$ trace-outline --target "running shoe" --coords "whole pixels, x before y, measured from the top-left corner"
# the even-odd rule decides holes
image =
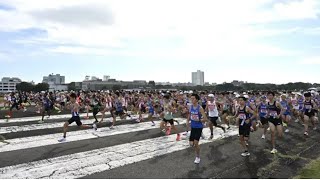
[[[211,140],[212,140],[214,136],[212,135],[208,138]]]
[[[196,164],[200,164],[200,160],[201,161],[199,157],[196,157],[195,161],[193,162]]]
[[[109,128],[111,129],[115,129],[115,127],[113,125]]]
[[[97,126],[98,125],[94,124],[92,126],[95,131],[97,131]]]
[[[57,141],[59,142],[65,142],[66,140],[66,138],[62,138]]]
[[[261,138],[261,139],[265,139],[266,138],[264,134],[263,134]]]
[[[274,147],[273,150],[272,149],[271,154],[276,154],[278,152]]]
[[[245,151],[245,152],[241,154],[241,156],[246,157],[252,155],[247,151]]]
[[[290,131],[291,130],[287,129],[286,128],[285,133],[289,133]]]
[[[308,132],[305,132],[304,134],[305,136],[309,136]]]

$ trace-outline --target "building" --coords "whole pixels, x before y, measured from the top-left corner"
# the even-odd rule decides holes
[[[106,75],[104,76],[103,77],[103,81],[108,81],[110,78],[111,77]]]
[[[49,91],[52,91],[50,92],[55,91],[68,91],[68,85],[66,84],[55,84],[54,82],[50,82],[48,83],[49,85]]]
[[[50,74],[49,76],[45,76],[43,77],[43,81],[41,82],[49,84],[50,82],[58,85],[61,84],[65,84],[65,76],[61,76],[60,74],[55,74],[57,75]]]
[[[16,85],[22,82],[19,78],[14,78],[4,77],[0,83],[0,92],[3,93],[12,92],[16,91]]]
[[[199,86],[203,86],[204,84],[204,72],[199,70],[196,72],[192,72],[192,84]]]
[[[112,89],[116,86],[126,89],[131,89],[144,87],[148,85],[146,81],[117,81],[114,79],[110,79],[107,81],[86,81],[82,82],[82,90],[107,90]]]
[[[244,84],[244,82],[242,81],[235,80],[230,83],[233,84],[235,86],[240,86]]]

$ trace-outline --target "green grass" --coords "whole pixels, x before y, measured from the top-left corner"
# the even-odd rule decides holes
[[[301,174],[293,179],[320,179],[320,159],[312,161],[310,164],[309,164],[303,169],[299,172]]]

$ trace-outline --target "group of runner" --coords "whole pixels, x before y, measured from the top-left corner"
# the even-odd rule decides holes
[[[59,142],[66,142],[68,126],[74,122],[81,128],[92,128],[96,130],[101,127],[107,112],[109,112],[113,120],[110,129],[114,129],[116,125],[116,119],[118,116],[123,120],[128,118],[137,122],[150,121],[150,125],[154,127],[157,119],[161,120],[159,127],[164,134],[170,135],[172,129],[177,135],[176,140],[180,141],[182,137],[175,124],[174,116],[180,116],[186,118],[187,129],[183,136],[189,138],[190,145],[195,149],[196,155],[195,164],[200,163],[200,150],[199,141],[206,136],[202,131],[204,127],[209,127],[211,133],[209,139],[213,139],[214,135],[213,131],[215,126],[223,131],[221,132],[226,132],[231,128],[230,124],[234,124],[239,127],[239,133],[240,143],[244,151],[241,155],[245,157],[250,155],[249,141],[250,133],[257,131],[259,127],[264,129],[261,138],[265,139],[269,128],[271,136],[272,155],[277,153],[276,144],[276,133],[280,139],[283,135],[283,127],[286,133],[290,133],[290,125],[293,120],[304,125],[303,134],[308,137],[310,124],[313,130],[317,130],[318,116],[318,112],[320,105],[320,97],[319,93],[314,91],[302,93],[298,92],[276,92],[243,92],[239,93],[227,92],[222,93],[182,91],[168,92],[170,91],[130,92],[120,91],[112,92],[95,91],[97,92],[74,92],[70,93],[66,92],[48,93],[44,92],[35,94],[29,93],[11,93],[7,98],[7,104],[10,103],[8,118],[12,116],[12,110],[13,108],[26,110],[25,105],[34,103],[39,107],[38,112],[41,111],[42,117],[39,123],[44,122],[45,112],[49,116],[53,110],[60,112],[66,108],[71,110],[72,117],[63,125],[63,138],[59,139]],[[91,125],[83,125],[79,113],[81,111],[86,112],[85,119],[89,119],[89,112],[92,112],[95,120]],[[132,118],[133,113],[139,116],[136,119]],[[97,113],[101,113],[102,117],[98,120]],[[145,114],[149,115],[146,119],[142,118]]]

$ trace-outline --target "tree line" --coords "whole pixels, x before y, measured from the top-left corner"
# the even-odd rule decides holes
[[[263,84],[249,83],[245,83],[239,86],[235,86],[235,85],[231,83],[227,83],[219,84],[215,86],[192,86],[194,87],[187,86],[183,86],[161,85],[155,85],[155,81],[151,81],[143,88],[154,89],[176,89],[184,91],[193,90],[202,91],[206,90],[213,91],[265,91],[273,90],[282,91],[297,91],[306,90],[313,87],[320,87],[320,84],[303,83],[303,82],[290,83],[278,85],[274,84]],[[15,87],[19,91],[24,91],[29,92],[31,91],[36,92],[45,91],[49,90],[49,85],[45,83],[40,83],[36,85],[26,82],[22,82]],[[128,89],[128,86],[114,85],[111,89],[112,90]],[[75,82],[68,84],[68,90],[75,90]],[[108,90],[104,88],[100,90]]]

